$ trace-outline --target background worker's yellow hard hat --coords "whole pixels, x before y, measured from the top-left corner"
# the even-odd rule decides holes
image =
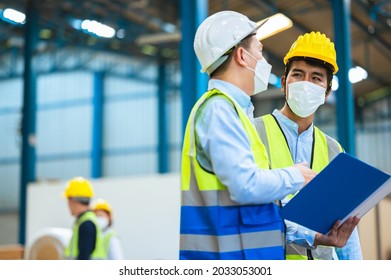
[[[306,57],[313,58],[329,63],[333,68],[333,74],[337,73],[338,69],[336,58],[336,51],[334,45],[326,35],[319,32],[313,32],[304,34],[299,36],[297,40],[293,43],[289,51],[284,58],[284,64],[286,65],[291,58],[296,57]]]
[[[73,197],[92,198],[94,195],[93,189],[89,181],[82,177],[75,177],[67,183],[67,185],[63,194],[66,198]]]
[[[99,210],[103,210],[109,213],[109,215],[112,211],[112,209],[109,203],[106,201],[102,199],[98,199],[94,204],[92,208],[93,211]]]

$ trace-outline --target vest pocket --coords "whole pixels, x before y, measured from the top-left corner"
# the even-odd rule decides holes
[[[279,221],[283,221],[279,214],[277,207],[274,203],[269,203],[271,204],[244,206],[240,207],[240,214],[241,222],[245,225],[258,225],[276,222]]]

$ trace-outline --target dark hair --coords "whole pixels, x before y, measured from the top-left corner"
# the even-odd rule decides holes
[[[240,46],[247,50],[250,46],[251,42],[250,38],[255,35],[257,34],[255,33],[250,33],[250,34],[245,37],[245,38],[241,40],[241,42],[236,45],[226,52],[224,55],[228,55],[228,58],[216,69],[210,75],[211,78],[213,78],[213,76],[219,73],[222,73],[226,71],[231,60],[235,49]]]
[[[285,76],[286,78],[291,68],[292,62],[295,61],[303,60],[308,64],[312,66],[323,68],[326,70],[327,76],[327,87],[326,92],[328,92],[331,90],[333,74],[334,69],[332,65],[328,63],[318,59],[307,57],[294,57],[290,59],[289,60],[285,67]]]

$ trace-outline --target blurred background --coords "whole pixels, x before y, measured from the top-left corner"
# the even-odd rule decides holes
[[[272,24],[280,29],[263,35],[264,55],[273,66],[268,91],[253,98],[256,117],[280,108],[285,103],[279,80],[284,70],[282,59],[298,36],[311,31],[321,31],[335,42],[340,70],[334,78],[332,95],[316,115],[315,124],[342,144],[347,152],[388,173],[391,167],[391,0],[184,0],[93,0],[89,1],[69,0],[0,0],[0,247],[9,254],[4,258],[22,258],[37,231],[50,227],[71,227],[72,220],[59,194],[65,185],[65,181],[75,176],[83,176],[92,180],[100,195],[111,196],[119,217],[117,224],[125,240],[126,258],[175,258],[177,236],[172,241],[173,247],[165,254],[158,254],[150,248],[150,254],[144,254],[133,246],[138,243],[147,244],[162,232],[168,236],[177,234],[180,158],[184,126],[192,106],[207,87],[207,76],[199,72],[200,67],[193,52],[193,39],[197,27],[208,15],[221,10],[235,10],[256,21],[281,13],[289,20]],[[365,216],[359,226],[364,259],[391,259],[390,218],[391,200],[386,198]],[[154,229],[144,228],[151,217],[161,217],[170,228],[166,230],[164,223]],[[138,231],[147,230],[149,234],[133,236],[135,227]],[[165,212],[157,215],[161,209],[172,209]],[[154,243],[155,251],[162,249]]]

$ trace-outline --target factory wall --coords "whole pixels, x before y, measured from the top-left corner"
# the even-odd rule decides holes
[[[72,71],[39,75],[37,81],[37,97],[36,156],[36,181],[46,180],[67,179],[77,176],[91,177],[91,160],[93,116],[94,73],[89,71]],[[103,82],[103,138],[102,177],[108,177],[154,174],[158,173],[158,86],[156,82],[156,65],[150,64],[142,68],[142,74],[149,79],[112,74],[105,75]],[[0,81],[0,129],[1,133],[0,144],[0,212],[17,211],[20,182],[20,156],[21,138],[20,131],[23,84],[21,78]],[[169,172],[179,171],[182,135],[181,130],[181,101],[179,93],[174,89],[168,88],[167,101],[168,161]]]

